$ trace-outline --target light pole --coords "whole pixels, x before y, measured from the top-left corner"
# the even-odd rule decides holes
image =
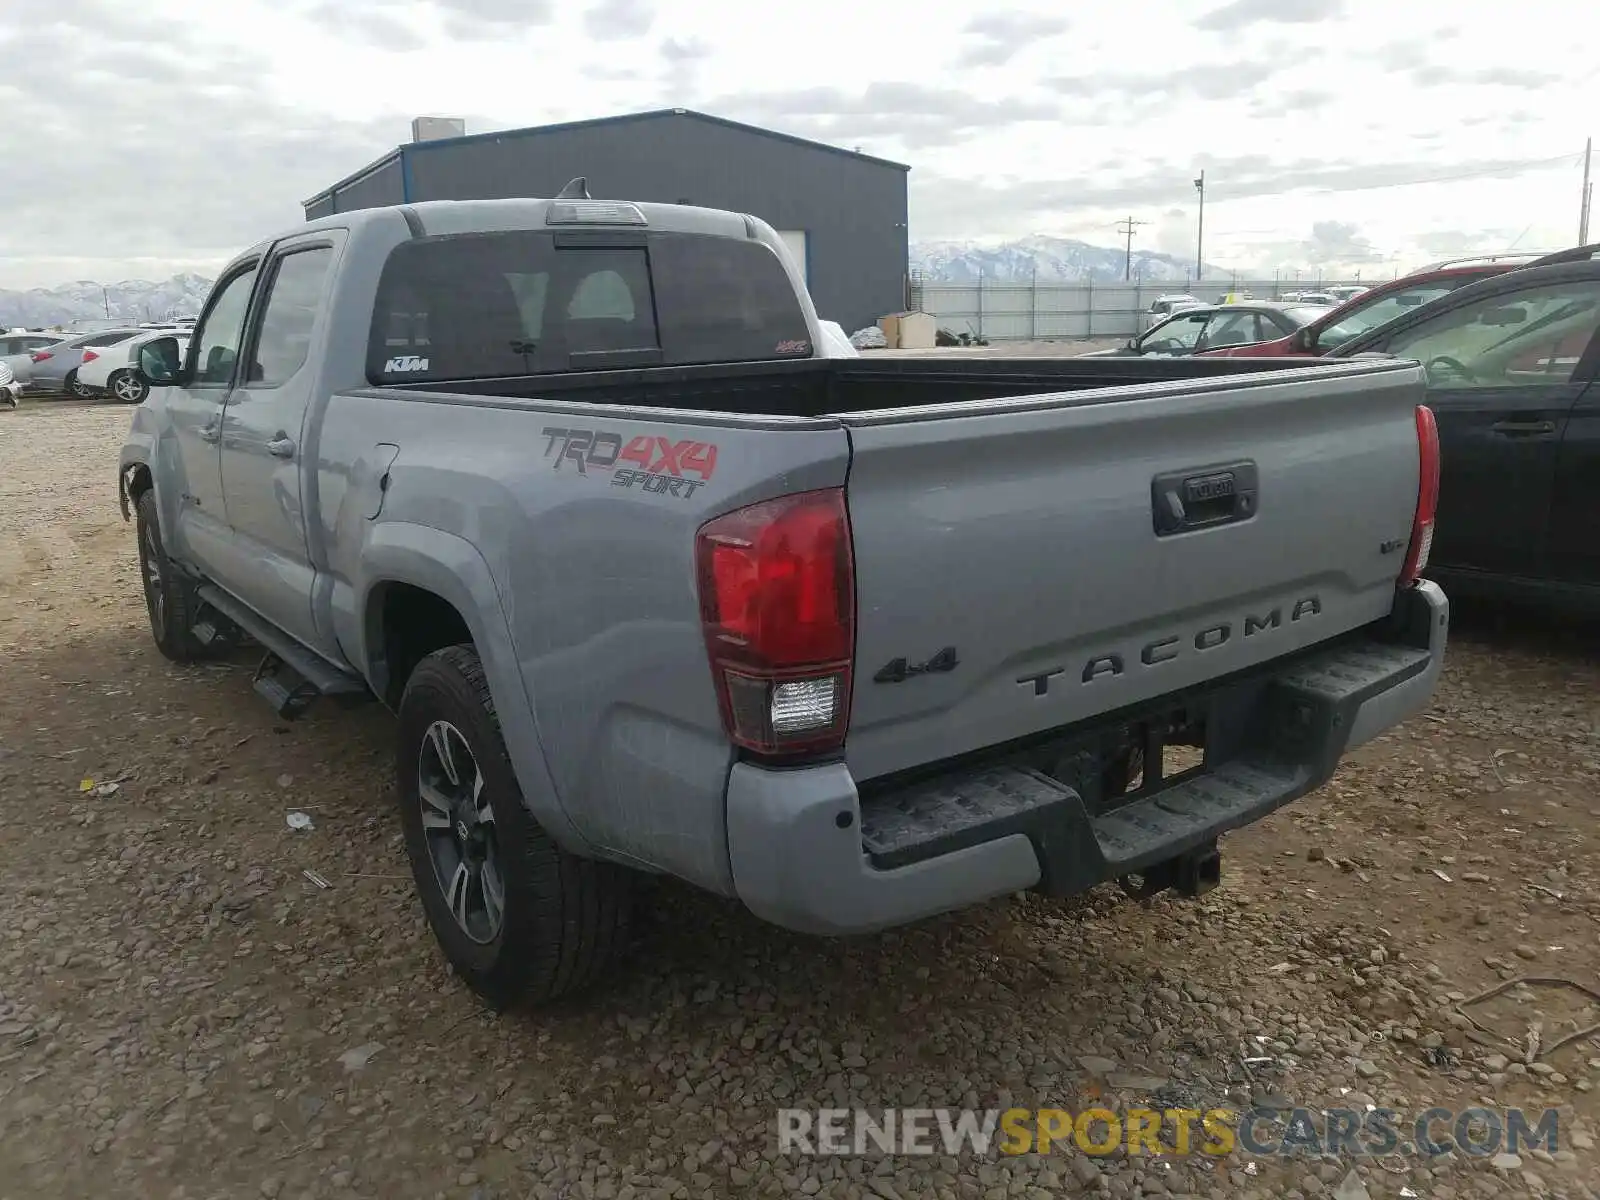
[[[1125,257],[1125,282],[1131,278],[1131,243],[1137,226],[1147,222],[1140,220],[1135,220],[1131,215],[1122,222],[1118,222],[1118,232],[1124,235],[1126,240]]]
[[[1197,252],[1195,278],[1197,282],[1203,277],[1203,240],[1205,185],[1205,174],[1203,169],[1198,177],[1193,182],[1199,196],[1199,208],[1197,228]]]

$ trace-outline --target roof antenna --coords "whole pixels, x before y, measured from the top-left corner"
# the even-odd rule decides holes
[[[577,199],[591,199],[587,186],[586,177],[579,176],[573,179],[561,189],[555,198],[564,200]]]

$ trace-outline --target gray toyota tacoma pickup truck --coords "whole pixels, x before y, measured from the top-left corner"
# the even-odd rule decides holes
[[[405,844],[431,927],[456,970],[492,1003],[548,1000],[587,982],[619,947],[637,872],[668,874],[739,901],[768,922],[825,935],[878,930],[1027,888],[1061,896],[1115,880],[1135,894],[1203,892],[1219,879],[1217,839],[1321,785],[1343,754],[1426,705],[1442,667],[1446,597],[1420,576],[1431,535],[1439,458],[1420,367],[1404,361],[889,359],[823,357],[816,314],[778,236],[759,219],[705,209],[592,200],[580,186],[555,199],[416,204],[330,216],[255,246],[221,273],[181,362],[170,338],[141,352],[154,391],[136,411],[118,470],[123,513],[134,517],[150,625],[161,653],[183,662],[253,641],[264,650],[255,688],[288,717],[317,697],[374,698],[397,712],[396,784]]]

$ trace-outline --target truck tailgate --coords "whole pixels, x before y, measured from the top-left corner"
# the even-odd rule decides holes
[[[1423,370],[1411,362],[1322,364],[1265,375],[1148,385],[844,416],[853,449],[847,489],[857,585],[856,673],[846,754],[852,775],[863,780],[1093,717],[1254,666],[1376,620],[1390,611],[1418,495],[1419,454],[1414,409],[1424,398]]]

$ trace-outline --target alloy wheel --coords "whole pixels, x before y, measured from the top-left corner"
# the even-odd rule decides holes
[[[418,758],[418,791],[423,831],[433,868],[448,908],[460,929],[477,944],[494,942],[504,924],[505,884],[499,855],[494,810],[484,794],[485,778],[465,737],[450,721],[434,721],[425,732]]]

